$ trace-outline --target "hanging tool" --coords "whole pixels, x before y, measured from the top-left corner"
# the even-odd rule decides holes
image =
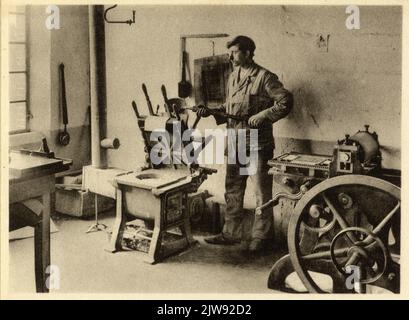
[[[69,144],[70,140],[70,136],[67,130],[68,120],[68,113],[67,108],[66,93],[65,80],[64,69],[64,65],[62,62],[59,66],[60,86],[60,104],[62,108],[62,114],[64,127],[64,131],[59,133],[58,138],[59,143],[63,146],[67,146]]]
[[[181,80],[178,85],[178,93],[179,97],[184,98],[188,98],[186,97],[190,96],[192,90],[192,86],[190,82],[186,81],[186,69],[187,53],[184,49],[182,52],[182,69]]]
[[[149,110],[149,114],[151,115],[155,115],[153,109],[152,104],[151,102],[148,94],[146,85],[143,82],[142,86],[142,89],[144,93],[147,103],[147,105]]]

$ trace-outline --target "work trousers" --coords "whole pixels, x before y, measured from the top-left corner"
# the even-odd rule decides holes
[[[255,190],[256,206],[260,206],[272,198],[272,176],[268,175],[269,166],[267,165],[267,161],[273,158],[273,150],[266,150],[258,151],[257,168],[256,173],[252,175],[240,175],[240,164],[227,164],[225,183],[225,196],[226,204],[225,221],[223,229],[223,233],[226,237],[237,240],[244,240],[244,231],[243,224],[244,212],[243,207],[244,197],[248,176],[252,180]],[[252,239],[271,239],[273,236],[273,208],[263,210],[262,215],[255,215],[252,231]]]

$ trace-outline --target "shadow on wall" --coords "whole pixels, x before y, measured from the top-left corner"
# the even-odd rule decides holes
[[[312,122],[315,127],[319,128],[318,117],[317,112],[320,108],[318,99],[314,94],[314,88],[311,83],[305,82],[305,83],[297,83],[293,90],[294,100],[294,106],[293,110],[290,115],[289,119],[295,122],[302,130],[304,135],[308,136],[311,131],[315,130],[315,128],[311,128],[308,124]]]
[[[338,77],[334,74],[333,79],[328,79],[322,78],[316,75],[306,81],[292,83],[292,90],[294,97],[294,106],[293,110],[287,118],[292,123],[298,127],[299,138],[309,137],[313,137],[311,140],[323,141],[334,140],[334,130],[328,133],[328,129],[334,129],[335,121],[340,125],[340,121],[335,119],[339,118],[340,111],[333,108],[342,101],[348,102],[348,98],[347,93],[342,91],[342,88],[346,88],[347,84],[345,79]],[[341,124],[348,121],[346,119],[341,119]],[[337,127],[338,131],[341,128]]]
[[[290,114],[286,118],[290,126],[294,126],[301,132],[301,136],[307,137],[313,132],[320,128],[319,122],[319,110],[322,108],[319,103],[320,103],[315,94],[312,84],[308,82],[298,83],[293,87],[292,92],[294,96],[294,104],[293,109]],[[285,145],[281,146],[283,152],[288,152],[295,151],[303,153],[312,153],[310,140],[298,139],[290,136]]]
[[[382,145],[382,138],[380,138],[380,149],[382,156],[383,159],[387,158],[390,159],[390,158],[401,159],[401,150],[402,149],[391,146],[386,146]]]

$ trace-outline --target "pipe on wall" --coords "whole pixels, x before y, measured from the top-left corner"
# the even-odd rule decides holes
[[[89,6],[89,30],[90,52],[90,82],[91,116],[91,163],[93,167],[102,168],[107,168],[107,157],[105,149],[101,149],[100,142],[102,137],[106,137],[106,72],[105,49],[105,29],[103,16],[104,14],[104,6],[99,5]]]
[[[120,143],[119,139],[115,138],[105,138],[100,142],[100,146],[106,149],[118,149],[120,145]]]

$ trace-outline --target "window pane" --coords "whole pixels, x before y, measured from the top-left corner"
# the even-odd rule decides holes
[[[25,15],[23,15],[9,14],[9,40],[10,42],[17,41],[22,42],[26,41],[25,32]]]
[[[9,55],[9,70],[10,72],[15,71],[25,71],[26,69],[26,46],[23,44],[10,44],[9,46],[10,50]]]
[[[9,130],[11,131],[26,130],[26,103],[10,103],[10,107],[9,120],[10,126]]]
[[[9,68],[10,72],[19,72],[27,70],[26,59],[27,54],[26,39],[26,6],[8,6],[9,28],[9,41],[11,42],[9,45],[10,50],[9,55]],[[27,107],[26,103],[27,97],[26,79],[27,75],[26,73],[11,73],[9,76],[9,98],[10,102],[19,101],[24,101],[17,103],[10,103],[10,112],[9,116],[10,132],[26,130],[28,129],[27,122]],[[16,41],[20,44],[15,44]]]
[[[10,81],[9,86],[10,84],[9,96],[9,101],[17,101],[26,100],[26,74],[10,74]]]

